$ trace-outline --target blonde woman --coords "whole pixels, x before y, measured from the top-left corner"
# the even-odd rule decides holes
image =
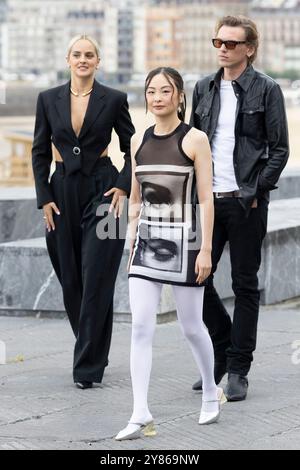
[[[130,191],[131,166],[130,159],[130,140],[134,130],[128,110],[127,98],[124,93],[104,86],[95,80],[95,75],[100,63],[99,46],[93,38],[84,35],[73,38],[70,43],[66,59],[71,73],[71,80],[64,85],[39,93],[32,156],[38,208],[43,210],[46,229],[46,242],[52,264],[62,287],[65,307],[76,339],[74,354],[73,377],[77,387],[82,389],[91,388],[94,382],[100,383],[108,360],[112,328],[114,286],[125,240],[116,236],[124,198]],[[113,127],[118,135],[125,162],[122,172],[118,172],[107,154]],[[105,216],[113,229],[111,236],[103,237],[96,233],[97,225]],[[56,162],[56,169],[49,183],[50,166],[53,156]],[[109,211],[101,210],[107,206]]]

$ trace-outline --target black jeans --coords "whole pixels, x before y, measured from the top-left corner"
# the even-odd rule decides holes
[[[212,259],[212,273],[209,278],[204,297],[204,321],[207,326],[213,342],[216,362],[222,362],[227,360],[227,368],[228,372],[246,375],[249,371],[256,345],[257,327],[259,307],[258,272],[261,261],[261,249],[267,226],[268,203],[267,199],[258,199],[258,208],[252,208],[248,218],[237,198],[221,198],[215,200],[215,219],[213,236]],[[231,266],[232,286],[235,297],[234,315],[232,321],[216,291],[213,284],[213,277],[227,241],[229,242],[229,246]]]

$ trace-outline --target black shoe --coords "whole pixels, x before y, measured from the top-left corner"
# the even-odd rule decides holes
[[[214,368],[214,376],[216,384],[218,385],[221,381],[223,377],[226,373],[226,362],[216,362]],[[193,390],[197,391],[202,390],[202,378],[200,378],[192,387]]]
[[[83,390],[84,389],[92,388],[93,386],[93,382],[83,381],[79,382],[77,382],[75,383],[76,387]]]
[[[232,373],[228,373],[228,381],[227,385],[225,389],[225,394],[227,398],[228,401],[241,401],[246,399],[248,388],[248,381],[247,377],[242,375]]]

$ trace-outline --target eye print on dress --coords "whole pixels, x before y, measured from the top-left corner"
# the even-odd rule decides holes
[[[154,259],[158,261],[163,263],[169,261],[178,255],[178,250],[177,245],[175,242],[163,239],[158,238],[154,238],[147,241],[147,249],[151,251]]]
[[[170,206],[173,202],[171,191],[167,188],[163,186],[153,183],[148,182],[144,182],[142,185],[142,196],[144,203],[145,207],[152,207],[158,210],[166,206]]]
[[[177,273],[181,272],[182,266],[182,247],[181,243],[182,235],[182,227],[174,228],[171,226],[160,227],[142,223],[139,228],[139,239],[134,259],[134,263],[139,266],[156,270],[175,272]]]

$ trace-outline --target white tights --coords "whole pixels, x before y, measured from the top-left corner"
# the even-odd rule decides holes
[[[131,277],[129,281],[129,287],[130,305],[132,313],[132,330],[130,363],[134,402],[133,411],[130,422],[135,423],[142,423],[152,419],[148,406],[147,398],[152,362],[152,343],[156,322],[156,315],[160,299],[162,283],[150,281],[139,278]],[[204,287],[172,286],[176,305],[178,318],[181,329],[189,344],[203,381],[203,401],[217,400],[217,389],[214,379],[214,355],[212,343],[210,337],[202,319],[202,314]]]

